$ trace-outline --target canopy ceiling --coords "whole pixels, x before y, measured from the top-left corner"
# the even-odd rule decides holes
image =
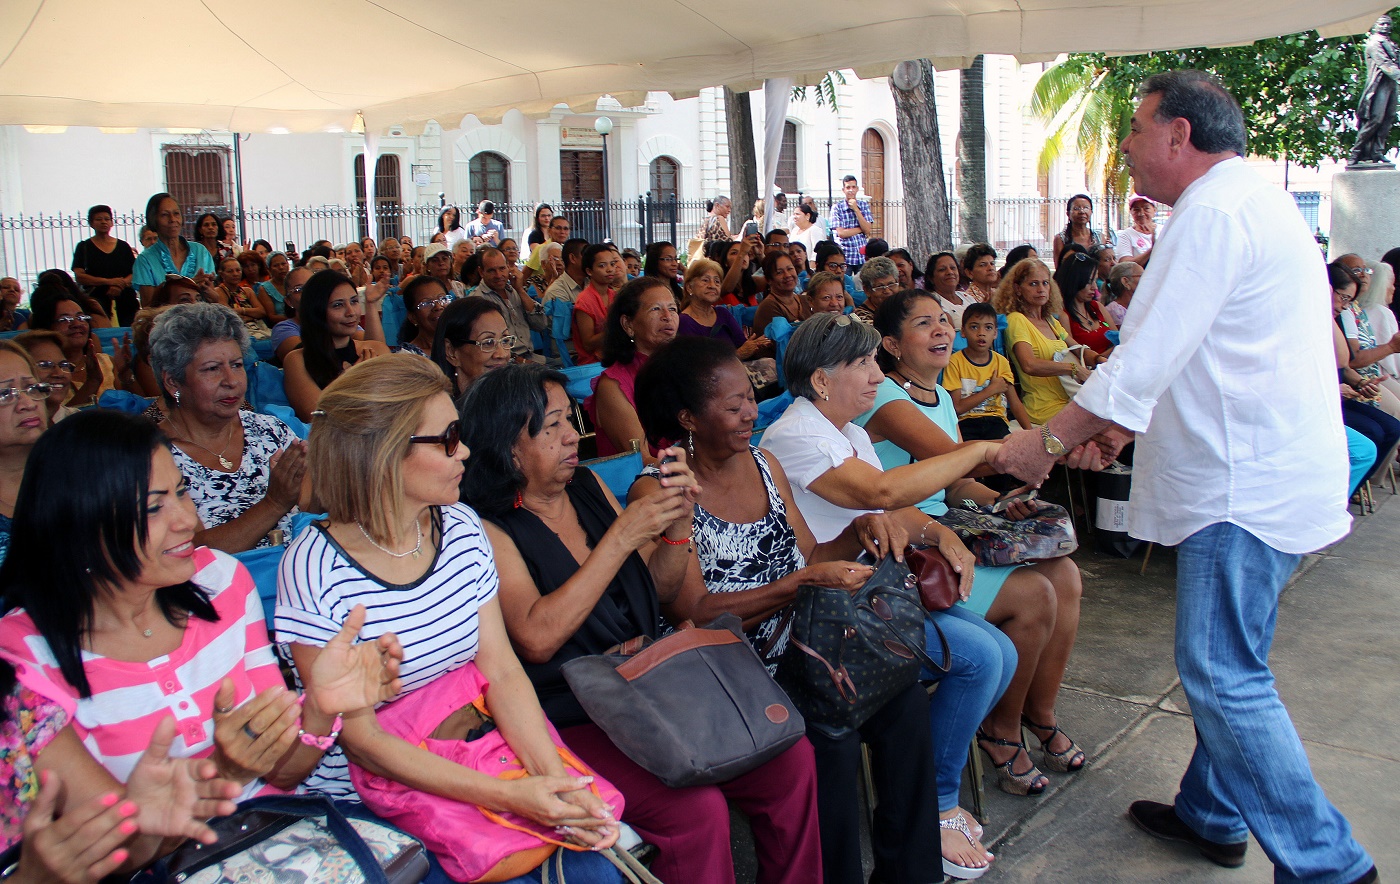
[[[246,132],[351,130],[360,111],[372,132],[398,126],[415,133],[430,119],[453,128],[466,113],[494,123],[508,108],[541,115],[560,102],[585,110],[606,92],[626,106],[640,104],[647,91],[666,91],[681,98],[714,84],[752,90],[772,76],[813,83],[829,70],[848,68],[863,76],[882,75],[903,59],[929,57],[941,68],[960,67],[981,52],[1043,61],[1068,50],[1124,52],[1237,43],[1312,28],[1357,32],[1386,7],[1373,0],[920,0],[808,0],[794,7],[730,0],[540,0],[517,7],[433,0],[5,0],[0,5],[0,124],[177,127]],[[508,7],[530,15],[501,14]]]

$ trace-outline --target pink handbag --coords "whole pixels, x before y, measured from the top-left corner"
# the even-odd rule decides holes
[[[365,805],[380,818],[421,840],[453,880],[471,882],[508,881],[538,867],[558,849],[584,850],[557,838],[552,830],[513,813],[503,813],[410,788],[350,763],[351,780]],[[376,714],[381,729],[448,760],[499,779],[517,779],[528,775],[498,729],[470,741],[433,739],[428,736],[449,715],[470,704],[485,712],[484,695],[489,682],[472,662],[379,709]],[[551,723],[545,723],[570,775],[595,777],[591,790],[614,808],[616,817],[621,817],[624,799],[617,789],[596,775],[565,746]]]

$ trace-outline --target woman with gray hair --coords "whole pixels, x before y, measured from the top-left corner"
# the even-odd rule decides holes
[[[173,306],[156,319],[150,337],[150,365],[160,387],[161,401],[146,412],[170,437],[175,462],[186,479],[202,526],[194,542],[230,553],[272,545],[271,533],[276,529],[286,532],[298,502],[306,471],[305,446],[282,421],[241,409],[248,386],[243,357],[251,345],[244,321],[229,308],[204,303]]]
[[[1121,328],[1128,308],[1144,270],[1141,266],[1131,261],[1125,261],[1114,265],[1108,274],[1107,281],[1110,299],[1105,305],[1105,309],[1117,328]]]
[[[1356,298],[1356,305],[1370,325],[1377,341],[1391,341],[1400,330],[1400,325],[1391,307],[1395,292],[1396,278],[1391,266],[1382,262],[1366,262],[1373,273],[1370,285]],[[1400,378],[1400,357],[1393,353],[1377,361],[1383,371],[1393,378]]]

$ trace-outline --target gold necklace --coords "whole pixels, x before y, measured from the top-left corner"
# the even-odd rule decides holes
[[[185,426],[183,440],[204,450],[217,458],[221,468],[225,471],[230,471],[234,468],[235,464],[224,455],[232,442],[233,424],[230,423],[225,443],[222,449],[217,453],[195,441]]]

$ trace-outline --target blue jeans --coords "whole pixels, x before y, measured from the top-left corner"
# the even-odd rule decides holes
[[[1242,843],[1251,831],[1275,866],[1276,882],[1350,882],[1367,872],[1373,861],[1352,836],[1348,821],[1331,805],[1314,779],[1303,746],[1276,691],[1268,662],[1281,590],[1301,557],[1275,550],[1240,527],[1218,522],[1188,537],[1178,548],[1178,598],[1175,651],[1176,662],[1195,722],[1198,743],[1175,800],[1177,816],[1202,837],[1221,843]]]
[[[1016,649],[1006,635],[979,616],[957,605],[947,611],[931,613],[925,620],[926,650],[935,662],[941,663],[941,646],[934,631],[934,622],[942,630],[949,644],[951,661],[948,674],[921,672],[921,680],[938,680],[938,687],[931,696],[929,705],[940,813],[958,806],[962,771],[974,733],[1010,683],[1018,662]]]

